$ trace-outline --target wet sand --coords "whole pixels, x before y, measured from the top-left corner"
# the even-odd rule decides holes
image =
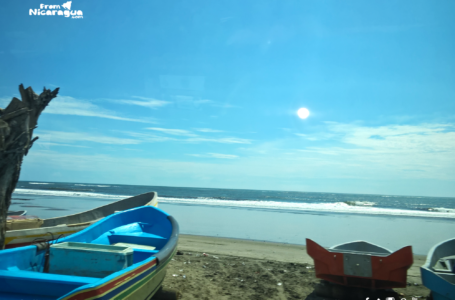
[[[180,255],[176,255],[169,265],[163,287],[179,290],[182,295],[181,299],[303,299],[320,300],[331,298],[319,296],[328,288],[314,275],[313,261],[306,252],[306,246],[287,244],[235,239],[188,235],[181,235],[178,248]],[[408,287],[370,296],[379,297],[384,300],[386,296],[394,296],[396,300],[404,298],[410,300],[416,296],[420,299],[424,299],[430,291],[421,284],[419,267],[424,263],[426,257],[415,255],[414,264],[408,271]],[[347,299],[365,299],[365,291],[343,291]]]

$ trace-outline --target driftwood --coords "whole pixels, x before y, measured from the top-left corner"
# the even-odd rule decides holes
[[[15,188],[19,178],[23,157],[29,150],[38,137],[32,138],[33,131],[37,126],[38,119],[41,113],[51,100],[57,96],[59,88],[52,91],[45,88],[39,96],[29,86],[26,90],[21,83],[19,90],[21,95],[22,101],[14,97],[5,109],[0,109],[0,249],[4,249],[4,243],[6,226],[7,212],[11,202],[11,196]]]

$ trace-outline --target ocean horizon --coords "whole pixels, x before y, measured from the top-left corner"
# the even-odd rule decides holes
[[[50,205],[54,203],[51,199],[55,197],[68,197],[78,199],[118,200],[152,191],[157,191],[161,203],[180,205],[197,205],[227,207],[241,207],[253,209],[280,210],[293,211],[297,212],[302,211],[362,214],[371,215],[386,215],[414,217],[455,219],[455,197],[441,197],[365,194],[310,192],[238,189],[200,188],[133,185],[54,182],[26,181],[19,181],[13,195],[12,205],[30,209],[34,211],[41,206],[30,207],[30,203],[25,201],[22,196],[26,195],[32,199],[44,197],[48,197]],[[50,210],[63,207],[42,206],[43,210]]]
[[[56,217],[85,211],[118,200],[144,193],[154,191],[158,193],[159,207],[174,216],[179,223],[183,234],[190,234],[236,238],[296,244],[305,244],[305,238],[312,238],[327,247],[354,240],[367,240],[396,250],[409,244],[413,245],[415,253],[425,254],[434,243],[451,237],[455,229],[455,198],[442,197],[349,194],[283,191],[251,190],[122,185],[116,184],[66,183],[30,181],[19,181],[13,194],[10,210],[27,210],[27,214],[43,218]]]

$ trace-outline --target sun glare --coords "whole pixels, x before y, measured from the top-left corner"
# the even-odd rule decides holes
[[[309,115],[310,113],[308,109],[304,108],[300,108],[297,112],[298,116],[302,119],[306,119]]]

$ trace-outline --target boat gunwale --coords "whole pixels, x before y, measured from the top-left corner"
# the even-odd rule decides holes
[[[86,221],[87,222],[65,224],[67,223],[50,226],[44,226],[36,228],[19,229],[15,230],[10,230],[6,231],[6,235],[12,235],[21,232],[30,232],[35,230],[42,231],[48,230],[51,228],[55,228],[61,230],[67,228],[75,228],[79,226],[77,225],[88,227],[110,215],[106,215],[106,216],[92,220]],[[151,200],[142,206],[152,206],[151,204],[158,198],[156,192],[150,192],[139,195],[123,199],[101,206],[97,207],[93,209],[78,213],[55,218],[43,219],[45,223],[48,220],[54,220],[61,219],[69,217],[81,215],[100,210],[108,206],[114,206],[114,205],[124,201],[127,202],[127,200],[148,194],[154,194]],[[128,209],[136,208],[137,207],[132,207]]]
[[[421,277],[426,287],[425,283],[431,276],[436,276],[446,284],[455,289],[455,282],[453,283],[444,278],[444,276],[451,275],[455,276],[455,273],[445,272],[439,272],[434,269],[434,262],[447,256],[435,257],[435,253],[437,249],[447,243],[451,242],[455,243],[455,238],[451,238],[441,242],[435,245],[429,250],[425,263],[420,267],[421,271]],[[429,284],[432,286],[426,288],[433,288],[434,283],[430,279]]]
[[[72,214],[64,216],[45,219],[43,219],[44,221],[43,225],[45,225],[45,223],[50,223],[58,221],[60,219],[64,220],[65,219],[73,217],[88,215],[93,212],[103,211],[103,209],[114,207],[120,203],[131,201],[131,199],[143,197],[146,195],[150,195],[153,194],[152,198],[146,203],[150,203],[157,199],[157,192],[150,192],[142,194],[126,198],[100,206],[97,207],[89,210],[74,214]],[[54,227],[59,225],[62,224],[70,225],[71,223],[70,224],[66,223],[59,223],[61,224],[51,226],[41,227],[40,228]],[[102,218],[106,217],[110,215],[115,212],[111,212],[113,213],[105,214]],[[86,221],[84,222],[89,222],[94,221],[93,218],[92,220]],[[136,207],[131,207],[134,208]]]
[[[173,254],[176,250],[178,244],[179,234],[179,226],[177,222],[173,216],[169,215],[167,217],[170,222],[171,222],[172,230],[171,234],[168,240],[164,246],[159,251],[155,256],[157,259],[159,264],[163,261],[167,261],[169,257],[173,256]]]

